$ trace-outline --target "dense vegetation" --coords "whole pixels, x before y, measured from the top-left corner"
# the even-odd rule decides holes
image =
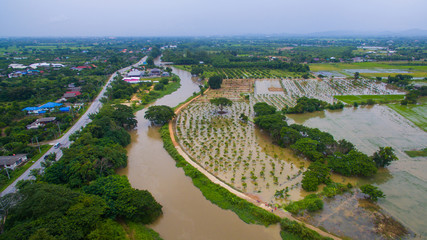
[[[162,212],[161,207],[148,191],[133,189],[126,177],[115,175],[115,170],[120,167],[127,166],[127,157],[124,147],[130,143],[130,135],[126,130],[136,127],[136,121],[131,108],[123,105],[113,105],[105,104],[97,114],[92,116],[92,121],[82,130],[71,137],[74,141],[69,149],[63,149],[63,157],[56,162],[49,161],[50,156],[43,165],[43,171],[33,171],[32,174],[36,176],[36,180],[20,183],[20,190],[1,199],[1,201],[9,203],[3,205],[2,214],[3,218],[8,220],[4,226],[5,233],[0,235],[0,239],[123,239],[125,235],[122,227],[109,219],[118,219],[143,223],[152,223]],[[12,197],[15,201],[6,201]]]
[[[325,109],[332,109],[330,110],[339,109],[343,109],[344,105],[342,102],[338,102],[333,104],[328,104],[327,102],[312,98],[302,97],[301,97],[297,99],[297,104],[293,107],[285,109],[283,110],[287,113],[301,113],[308,112],[321,111]]]
[[[144,117],[149,120],[153,123],[155,124],[162,125],[168,122],[174,118],[175,114],[173,109],[167,106],[163,105],[158,105],[160,106],[150,106],[145,113]]]
[[[298,240],[301,239],[322,240],[329,240],[332,238],[322,236],[316,232],[308,228],[303,224],[285,218],[281,220],[280,224],[282,232],[281,233],[282,239],[294,239]]]
[[[371,157],[357,150],[352,143],[345,140],[336,141],[330,133],[323,132],[316,128],[311,128],[301,125],[293,124],[289,126],[284,120],[285,116],[271,111],[272,114],[262,115],[255,118],[255,122],[260,128],[268,131],[274,142],[283,147],[288,147],[298,154],[305,157],[313,162],[304,174],[302,182],[303,189],[310,191],[316,191],[319,184],[323,183],[327,184],[330,183],[330,170],[345,176],[373,176],[377,171],[377,167],[383,167],[396,159],[392,149],[390,147],[382,148]],[[258,115],[260,113],[259,106],[263,109],[267,109],[266,104],[258,104],[254,114]]]

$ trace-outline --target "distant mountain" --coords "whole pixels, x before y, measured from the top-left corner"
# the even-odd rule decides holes
[[[306,34],[303,34],[307,36],[322,37],[354,37],[358,36],[385,37],[427,37],[427,30],[419,29],[412,29],[408,30],[396,32],[388,31],[378,31],[380,32],[370,31],[359,32],[353,31],[332,31],[318,32]]]

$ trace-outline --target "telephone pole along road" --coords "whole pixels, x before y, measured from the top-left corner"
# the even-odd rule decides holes
[[[84,127],[91,122],[88,115],[96,113],[101,108],[102,104],[100,101],[105,95],[106,90],[117,75],[117,72],[122,73],[129,70],[133,67],[137,67],[146,61],[147,57],[144,57],[138,62],[130,66],[124,68],[117,71],[112,74],[107,82],[93,102],[89,108],[71,128],[68,132],[64,134],[61,138],[54,142],[52,144],[60,143],[60,147],[69,147],[71,143],[70,144],[69,136]],[[63,154],[61,148],[50,148],[44,155],[40,157],[38,161],[36,162],[25,172],[11,184],[2,192],[1,191],[0,198],[8,194],[16,191],[16,183],[21,180],[27,180],[34,178],[30,174],[33,169],[41,169],[41,162],[44,161],[44,157],[52,153],[56,153],[56,159],[59,160]]]

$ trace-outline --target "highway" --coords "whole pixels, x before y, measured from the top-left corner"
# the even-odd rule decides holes
[[[102,104],[100,100],[104,97],[107,89],[110,85],[113,80],[114,82],[114,77],[117,76],[117,72],[122,73],[129,70],[133,67],[137,67],[146,61],[147,57],[143,57],[139,62],[119,70],[113,73],[110,77],[107,82],[98,95],[92,103],[89,108],[71,128],[63,136],[52,143],[53,145],[60,142],[60,148],[55,148],[53,147],[50,149],[36,162],[25,172],[2,192],[1,191],[0,197],[5,195],[16,191],[16,183],[21,180],[26,180],[34,178],[30,174],[31,170],[41,168],[41,162],[44,161],[44,157],[52,153],[56,153],[57,161],[61,158],[63,154],[61,148],[65,148],[69,147],[71,143],[69,139],[69,136],[84,127],[91,122],[89,115],[92,114],[97,113],[100,108],[101,108]]]

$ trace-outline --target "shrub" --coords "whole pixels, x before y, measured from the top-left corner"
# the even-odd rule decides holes
[[[385,196],[383,192],[376,187],[370,184],[367,184],[360,187],[360,188],[362,192],[363,193],[368,195],[368,199],[369,199],[376,202],[378,199],[379,198],[384,198]]]

